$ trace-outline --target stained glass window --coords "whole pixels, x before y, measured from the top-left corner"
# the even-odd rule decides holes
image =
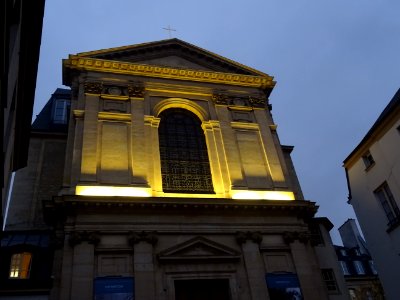
[[[201,121],[192,113],[183,109],[168,109],[160,114],[159,136],[162,182],[164,192],[190,193],[214,193],[205,138],[201,125]]]

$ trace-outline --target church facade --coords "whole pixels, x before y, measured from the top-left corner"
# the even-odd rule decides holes
[[[71,88],[70,113],[63,168],[55,168],[63,176],[58,195],[42,199],[44,220],[53,230],[54,264],[50,299],[232,299],[305,299],[348,299],[336,264],[322,270],[313,239],[316,204],[304,199],[290,156],[293,147],[280,145],[268,98],[275,84],[271,76],[177,39],[75,54],[63,61],[63,83]]]

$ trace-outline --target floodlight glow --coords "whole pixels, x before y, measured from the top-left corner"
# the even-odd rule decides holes
[[[232,192],[231,190],[232,199],[240,199],[261,200],[284,200],[286,201],[291,200],[295,200],[295,198],[293,192],[285,191],[259,191],[239,190],[233,190]]]
[[[128,187],[108,186],[85,186],[77,185],[76,188],[76,195],[91,196],[114,196],[137,197],[151,197],[151,188]]]

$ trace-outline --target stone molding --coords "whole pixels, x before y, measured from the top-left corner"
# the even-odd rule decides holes
[[[248,240],[249,240],[255,243],[259,244],[261,243],[263,238],[261,233],[259,232],[254,232],[246,231],[248,232],[238,231],[236,234],[236,240],[238,244],[243,244]]]

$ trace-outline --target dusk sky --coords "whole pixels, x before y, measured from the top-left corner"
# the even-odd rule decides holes
[[[35,117],[57,87],[63,87],[61,77],[62,59],[76,53],[166,39],[170,37],[164,28],[170,26],[176,30],[172,36],[259,70],[273,76],[277,83],[270,97],[273,108],[272,112],[282,145],[295,145],[292,157],[306,199],[317,202],[320,207],[317,216],[327,216],[335,226],[331,233],[334,243],[341,244],[337,229],[347,218],[356,218],[352,208],[347,202],[348,191],[342,162],[363,137],[400,86],[400,1],[396,0],[247,0],[205,0],[201,1],[179,0],[128,1],[116,0],[47,0],[46,4],[34,112]]]

